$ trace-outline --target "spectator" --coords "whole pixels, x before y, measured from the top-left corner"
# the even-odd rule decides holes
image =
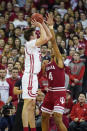
[[[47,54],[47,47],[48,49],[47,45],[44,45],[41,47],[41,51],[42,61]]]
[[[8,25],[8,29],[6,33],[6,36],[10,37],[11,35],[11,37],[14,36],[14,28],[15,30],[14,24],[10,22]]]
[[[4,12],[6,8],[6,1],[0,1],[0,12],[3,13],[4,13]]]
[[[7,103],[9,98],[9,90],[10,86],[9,88],[9,83],[7,82],[5,77],[6,75],[6,70],[4,69],[0,69],[1,71],[0,84],[0,88],[1,100],[5,103]]]
[[[14,47],[14,39],[11,35],[9,38],[8,36],[8,43],[10,50]]]
[[[36,106],[35,115],[36,123],[36,127],[37,131],[42,131],[41,124],[41,106],[43,102],[45,96],[44,93],[43,93],[39,91],[39,93],[36,99]]]
[[[13,58],[14,62],[16,62],[19,56],[17,48],[13,48],[11,51],[11,57]]]
[[[21,64],[22,63],[18,61],[17,60],[14,66],[14,67],[18,68],[18,75],[21,79],[23,75]]]
[[[0,68],[4,68],[2,67],[7,68],[7,57],[6,56],[2,56],[1,63],[0,64]]]
[[[2,39],[0,39],[0,57],[2,54],[4,49],[5,43],[6,42]]]
[[[64,16],[67,12],[67,11],[64,6],[65,6],[65,4],[62,0],[60,3],[60,9],[58,9],[58,12],[61,16],[62,19]]]
[[[1,100],[1,93],[0,96],[0,112],[1,114],[1,110],[5,103]],[[0,71],[1,73],[1,69]]]
[[[80,60],[84,62],[84,64],[86,60],[85,51],[85,46],[83,45],[79,45],[78,48],[80,55]]]
[[[16,103],[17,105],[17,100],[18,100],[17,96],[13,94],[13,89],[15,84],[18,79],[18,69],[17,68],[13,68],[12,72],[12,76],[9,78],[7,78],[7,82],[8,82],[10,86],[9,93],[11,97],[13,103],[15,104]]]
[[[55,31],[56,29],[59,25],[63,25],[63,23],[60,15],[58,14],[54,19],[55,21],[54,27]]]
[[[6,29],[5,18],[2,14],[0,17],[0,29]]]
[[[22,82],[20,78],[19,80],[17,80],[14,86],[13,92],[15,96],[16,95],[17,95],[19,99],[18,106],[17,104],[17,109],[15,119],[12,131],[23,131],[22,118],[22,111],[24,102],[22,98]]]
[[[80,13],[85,11],[85,6],[84,8],[83,0],[79,0],[78,3],[76,10],[80,11],[78,12]]]
[[[13,6],[10,0],[8,3],[7,1],[7,5],[6,8],[9,13],[12,13],[13,11]]]
[[[64,123],[68,129],[69,126],[70,118],[70,113],[72,109],[73,105],[73,100],[71,96],[71,93],[68,89],[66,92],[66,97],[65,108],[63,118]]]
[[[83,11],[80,15],[81,21],[83,28],[84,30],[87,26],[87,22],[86,15]]]
[[[2,56],[4,56],[8,58],[10,57],[10,49],[9,51],[10,45],[6,44],[3,51]]]
[[[69,66],[69,64],[72,60],[75,53],[75,49],[76,48],[72,47],[69,49],[69,56],[67,56],[64,62],[65,66]]]
[[[11,55],[8,59],[8,65],[10,63],[14,64],[13,56],[12,58]]]
[[[21,47],[21,40],[18,38],[16,38],[14,43],[14,47],[19,51]]]
[[[82,88],[83,76],[85,71],[85,67],[84,63],[80,61],[80,56],[79,52],[75,52],[74,56],[73,57],[73,62],[72,60],[69,64],[70,71],[69,75],[70,79],[69,85],[70,83],[69,88],[71,90],[71,94],[73,99],[77,99],[79,94],[82,90]]]
[[[25,28],[29,26],[28,24],[24,19],[24,15],[23,11],[20,11],[18,14],[18,19],[14,20],[13,23],[15,27],[20,27],[21,29]]]
[[[24,34],[22,34],[22,31],[20,27],[16,27],[14,31],[14,36],[15,38],[19,38],[21,40],[21,44],[24,45],[25,43]]]
[[[77,35],[75,35],[73,36],[74,48],[77,49],[79,44],[79,39]]]
[[[14,5],[13,9],[14,7],[14,11],[15,12],[11,13],[9,20],[12,22],[16,19],[18,18],[18,13],[20,12],[20,8],[18,4],[14,4]]]
[[[86,97],[84,93],[80,93],[78,99],[78,103],[75,104],[72,109],[71,114],[70,116],[72,121],[69,125],[69,131],[76,131],[77,129],[81,131],[84,131],[82,130],[87,131],[87,110]]]
[[[7,71],[6,78],[8,78],[12,76],[13,64],[14,63],[8,63],[7,67]]]
[[[80,17],[80,15],[78,9],[77,12],[76,10],[74,14],[75,20],[75,25],[78,21],[79,23]]]
[[[83,29],[82,23],[79,21],[78,21],[75,26],[75,30],[77,35],[81,32],[80,31],[84,30]]]

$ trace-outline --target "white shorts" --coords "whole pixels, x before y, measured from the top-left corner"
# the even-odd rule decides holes
[[[38,79],[36,74],[24,73],[24,74],[22,78],[22,86],[23,94],[22,95],[23,99],[36,99],[38,87]]]

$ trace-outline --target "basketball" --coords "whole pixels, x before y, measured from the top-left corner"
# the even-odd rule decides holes
[[[43,16],[42,15],[38,13],[34,13],[33,15],[32,13],[31,20],[35,20],[34,19],[38,22],[42,23],[43,21]]]

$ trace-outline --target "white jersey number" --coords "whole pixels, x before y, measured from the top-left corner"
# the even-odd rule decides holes
[[[53,80],[52,72],[49,72],[49,79],[52,80]]]

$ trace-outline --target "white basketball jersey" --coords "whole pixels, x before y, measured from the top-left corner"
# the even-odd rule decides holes
[[[38,48],[35,44],[37,39],[33,40],[32,40],[28,42],[26,42],[25,49],[25,69],[24,73],[31,73],[34,74],[32,73],[38,74],[40,72],[41,66],[41,55],[40,48]]]
[[[5,104],[7,102],[9,95],[9,85],[6,80],[4,81],[0,81],[0,91],[1,99]]]

